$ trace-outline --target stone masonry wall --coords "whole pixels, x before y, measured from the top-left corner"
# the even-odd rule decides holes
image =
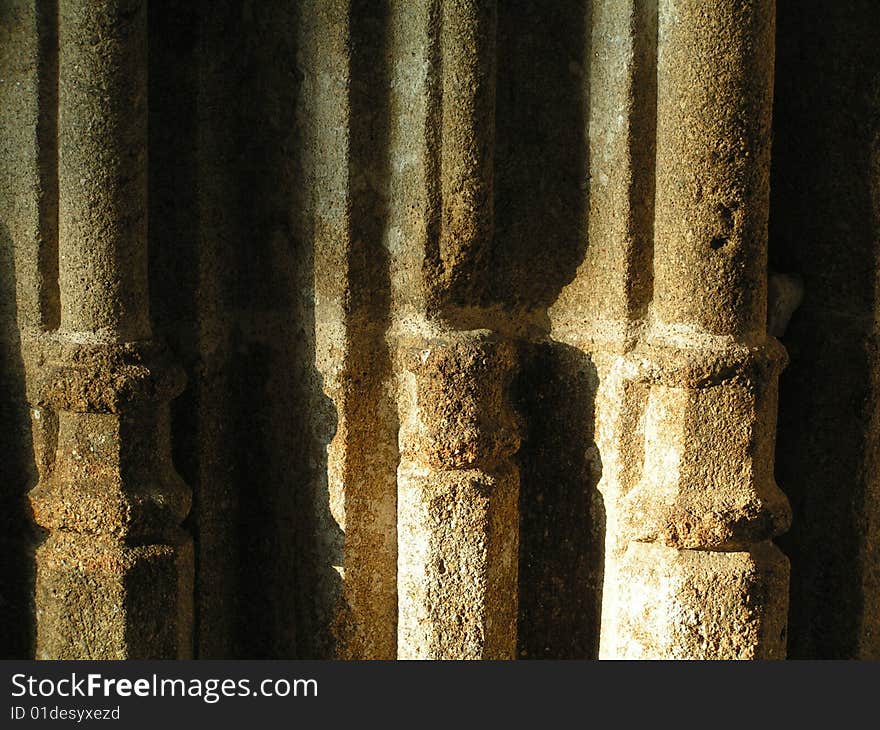
[[[876,305],[880,226],[880,15],[873,0],[555,0],[197,0],[0,0],[0,612],[0,656],[46,658],[643,659],[877,658],[880,654],[880,487]]]

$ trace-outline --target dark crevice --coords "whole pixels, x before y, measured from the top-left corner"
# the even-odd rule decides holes
[[[791,362],[781,376],[775,474],[793,509],[793,527],[777,541],[792,561],[788,653],[793,659],[838,659],[880,655],[880,613],[875,597],[865,593],[865,581],[876,572],[876,535],[865,530],[877,521],[876,472],[872,470],[877,437],[874,416],[877,395],[871,388],[876,379],[876,266],[880,233],[873,221],[872,148],[880,134],[879,56],[880,16],[873,0],[843,0],[833,3],[810,0],[799,3],[778,3],[769,259],[773,270],[793,273],[803,281],[804,298],[782,338]]]
[[[42,238],[38,245],[39,297],[40,327],[45,330],[55,330],[60,323],[59,261],[58,256],[58,197],[59,193],[58,172],[58,0],[44,0],[35,4],[38,11],[38,81],[37,162],[40,176],[39,227]]]
[[[499,5],[494,188],[495,230],[487,268],[490,275],[489,301],[496,322],[509,318],[528,330],[524,323],[533,322],[532,340],[521,343],[519,372],[510,396],[525,425],[518,460],[520,467],[520,521],[518,654],[520,658],[596,658],[598,651],[605,513],[596,486],[600,466],[592,444],[596,374],[588,356],[572,347],[542,339],[541,327],[547,328],[547,309],[572,279],[586,252],[588,195],[584,182],[588,175],[587,115],[589,107],[591,25],[589,4],[582,0],[548,3],[538,1]]]
[[[630,137],[629,142],[632,158],[632,184],[629,201],[634,249],[629,261],[630,267],[629,274],[631,285],[629,290],[631,313],[634,318],[644,317],[653,298],[654,222],[655,214],[657,117],[658,113],[657,87],[658,35],[658,0],[637,0],[635,4],[633,35],[634,39],[632,87],[635,98],[633,117],[630,122]]]

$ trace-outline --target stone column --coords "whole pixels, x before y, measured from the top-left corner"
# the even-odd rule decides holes
[[[10,0],[2,5],[0,28],[0,404],[0,441],[5,447],[0,469],[0,620],[0,656],[22,658],[33,656],[34,631],[31,608],[33,591],[32,528],[25,494],[33,487],[47,455],[46,440],[54,436],[53,421],[50,411],[31,407],[27,401],[22,346],[28,336],[57,326],[58,308],[57,273],[57,220],[55,99],[57,43],[53,3],[45,0]]]
[[[401,368],[400,407],[400,466],[398,472],[398,659],[513,659],[516,649],[519,473],[513,457],[519,446],[518,420],[509,406],[508,390],[516,365],[516,344],[496,333],[491,313],[484,309],[488,253],[493,231],[492,200],[496,8],[494,0],[454,0],[444,3],[428,28],[439,26],[433,81],[437,92],[427,116],[427,154],[437,162],[428,166],[428,222],[421,274],[423,293],[421,311],[406,323],[406,332],[398,341]],[[439,140],[430,132],[433,124],[440,126]]]
[[[649,0],[597,0],[591,4],[590,67],[583,95],[587,98],[589,157],[589,189],[584,191],[589,211],[585,256],[573,281],[564,288],[550,310],[552,339],[584,353],[596,376],[581,384],[593,409],[582,416],[591,423],[595,443],[584,442],[581,447],[591,468],[589,478],[599,481],[594,492],[592,483],[583,486],[590,491],[590,513],[582,516],[584,529],[590,529],[591,565],[590,587],[596,596],[597,610],[603,617],[595,631],[607,634],[616,610],[617,563],[627,545],[618,528],[620,502],[639,479],[637,457],[643,442],[638,422],[647,397],[646,385],[639,380],[628,356],[642,335],[653,288],[654,164],[656,128],[656,2]]]
[[[411,416],[401,424],[401,465],[398,472],[399,607],[398,659],[508,659],[516,656],[518,510],[519,474],[512,457],[519,445],[517,423],[505,400],[515,361],[514,346],[485,332],[470,331],[424,341],[409,350],[410,370],[406,378]]]
[[[54,464],[30,495],[34,518],[47,535],[36,551],[37,658],[51,659],[185,658],[191,654],[192,543],[180,526],[190,507],[190,493],[174,470],[170,457],[169,401],[183,389],[183,374],[152,336],[147,300],[147,84],[146,0],[61,0],[59,7],[59,279],[61,318],[59,330],[34,342],[31,401],[51,408],[59,417]]]
[[[441,60],[440,89],[439,189],[441,205],[438,258],[428,284],[431,291],[429,306],[439,309],[474,306],[480,297],[480,284],[485,282],[487,256],[493,229],[493,173],[497,10],[494,0],[453,0],[441,4],[439,39]]]
[[[623,498],[619,527],[621,539],[629,545],[616,571],[616,611],[608,630],[603,626],[602,656],[616,658],[761,659],[784,658],[789,561],[769,540],[789,526],[791,510],[774,481],[773,464],[778,373],[786,360],[783,348],[766,334],[766,243],[774,34],[774,0],[721,0],[709,4],[696,0],[660,0],[658,28],[658,90],[653,310],[646,336],[628,357],[637,379],[649,388],[643,416],[643,459],[640,481]]]

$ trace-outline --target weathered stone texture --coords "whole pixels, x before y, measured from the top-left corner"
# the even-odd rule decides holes
[[[659,3],[657,66],[657,127],[653,314],[659,321],[687,331],[730,336],[742,341],[761,340],[766,330],[766,248],[769,184],[770,134],[774,48],[775,10],[773,1],[720,1],[707,8],[704,3],[677,0]]]
[[[45,451],[40,444],[43,423],[40,412],[30,410],[26,401],[20,330],[57,325],[58,310],[56,212],[57,179],[54,170],[54,113],[42,111],[54,108],[53,69],[57,57],[50,9],[39,3],[23,1],[0,4],[0,394],[0,437],[6,454],[0,461],[0,608],[0,619],[7,628],[0,639],[0,657],[24,656],[33,652],[34,627],[30,608],[34,567],[28,550],[33,537],[24,494],[37,479],[37,465],[44,463]]]
[[[46,533],[35,551],[36,658],[186,658],[192,653],[192,545],[179,526],[190,509],[190,493],[171,465],[169,401],[183,389],[184,376],[152,336],[147,295],[147,129],[146,74],[147,28],[146,2],[97,3],[63,0],[58,13],[58,280],[61,308],[58,332],[27,332],[25,346],[29,403],[56,413],[53,454],[29,495],[34,522]]]
[[[205,0],[0,0],[0,439],[0,655],[51,658],[293,657],[387,659],[876,657],[880,653],[875,314],[880,215],[880,15],[870,0],[788,3],[771,0],[297,0]]]
[[[787,581],[787,559],[775,551],[771,568],[736,557],[789,527],[790,509],[772,476],[777,375],[785,356],[766,334],[766,246],[774,13],[773,2],[720,1],[709,8],[698,2],[672,0],[659,3],[657,45],[656,189],[653,258],[653,293],[643,339],[627,357],[633,362],[629,377],[649,382],[639,427],[643,432],[641,463],[639,482],[617,497],[614,550],[626,552],[606,563],[606,613],[603,617],[601,655],[610,658],[783,658]],[[734,641],[727,637],[726,619],[742,625]],[[662,545],[680,551],[680,555],[657,549]],[[643,593],[656,594],[646,602]]]
[[[59,7],[58,132],[59,248],[61,303],[63,325],[69,332],[87,332],[123,341],[149,338],[151,332],[147,306],[147,258],[145,245],[147,230],[147,3],[140,0],[114,0],[110,2],[80,2],[61,0]]]
[[[447,659],[513,659],[516,650],[517,572],[519,474],[512,457],[519,445],[518,424],[506,401],[515,365],[515,348],[508,342],[493,340],[489,334],[467,333],[445,341],[428,340],[410,352],[409,372],[403,384],[410,389],[408,418],[401,421],[398,522],[399,546],[398,575],[400,622],[397,653],[400,658]]]
[[[771,543],[759,544],[749,551],[707,552],[669,548],[660,544],[632,543],[619,565],[620,585],[614,588],[621,614],[616,631],[602,648],[604,656],[622,659],[764,659],[785,659],[786,617],[787,613],[788,559]]]

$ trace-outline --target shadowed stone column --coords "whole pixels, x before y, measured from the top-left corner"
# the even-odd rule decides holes
[[[769,540],[789,527],[790,510],[772,475],[778,374],[785,361],[784,349],[766,334],[766,243],[774,30],[774,0],[721,0],[711,5],[694,0],[662,0],[659,7],[655,242],[653,314],[646,337],[628,358],[637,379],[649,388],[643,415],[643,458],[641,478],[621,503],[620,538],[629,544],[615,575],[617,600],[609,628],[603,627],[602,656],[612,658],[784,658],[789,561]]]
[[[507,659],[515,657],[516,645],[519,472],[513,458],[519,446],[518,422],[508,403],[508,389],[516,367],[516,344],[496,334],[489,313],[480,307],[486,291],[488,254],[493,232],[492,199],[496,9],[494,0],[455,0],[441,5],[437,16],[427,16],[429,43],[435,50],[432,81],[439,92],[429,103],[425,144],[430,163],[426,171],[428,220],[421,274],[423,298],[398,341],[401,378],[399,394],[401,463],[398,472],[398,659]],[[439,140],[432,134],[432,124],[439,125]]]
[[[391,386],[391,354],[385,339],[389,306],[388,262],[383,237],[387,215],[388,141],[388,72],[394,39],[388,29],[390,10],[388,3],[313,0],[302,5],[301,56],[305,73],[303,91],[304,173],[312,178],[306,188],[312,207],[310,232],[314,245],[315,365],[320,376],[320,397],[309,407],[316,433],[326,437],[326,465],[315,471],[314,486],[316,565],[316,629],[313,639],[319,656],[341,659],[393,659],[396,652],[397,584],[396,523],[397,415]]]
[[[439,24],[441,58],[439,167],[441,206],[439,249],[429,283],[433,293],[431,304],[440,309],[450,306],[473,306],[481,294],[480,285],[485,283],[488,252],[493,230],[493,173],[495,90],[495,68],[497,11],[494,0],[453,0],[441,4]]]
[[[653,285],[654,156],[656,128],[656,3],[651,0],[600,0],[592,4],[590,50],[591,65],[584,96],[588,96],[589,188],[583,192],[589,204],[588,233],[585,255],[573,281],[565,287],[550,310],[553,339],[584,353],[595,370],[595,381],[587,384],[596,413],[583,413],[591,421],[595,442],[580,445],[590,466],[590,479],[598,480],[597,489],[588,483],[590,512],[580,517],[591,532],[591,588],[596,597],[596,614],[604,616],[595,632],[606,632],[616,608],[616,563],[627,545],[618,528],[618,512],[623,495],[639,481],[636,455],[642,447],[639,419],[647,396],[646,384],[639,380],[628,356],[642,334]]]
[[[26,374],[22,357],[22,331],[31,333],[56,327],[58,314],[57,266],[57,196],[55,111],[56,59],[55,15],[53,2],[45,0],[9,0],[0,6],[0,440],[5,448],[0,468],[0,581],[0,658],[23,658],[33,656],[33,593],[32,528],[26,496],[37,480],[37,470],[43,468],[54,441],[54,417],[48,409],[31,408],[26,396]]]
[[[60,329],[31,342],[30,401],[58,412],[58,427],[54,463],[30,495],[35,521],[48,533],[36,552],[37,658],[62,659],[185,658],[191,654],[192,550],[190,539],[179,526],[190,507],[190,494],[171,464],[168,402],[183,389],[183,373],[152,338],[147,299],[146,180],[147,61],[146,2],[142,0],[61,0],[59,7],[59,249]]]

